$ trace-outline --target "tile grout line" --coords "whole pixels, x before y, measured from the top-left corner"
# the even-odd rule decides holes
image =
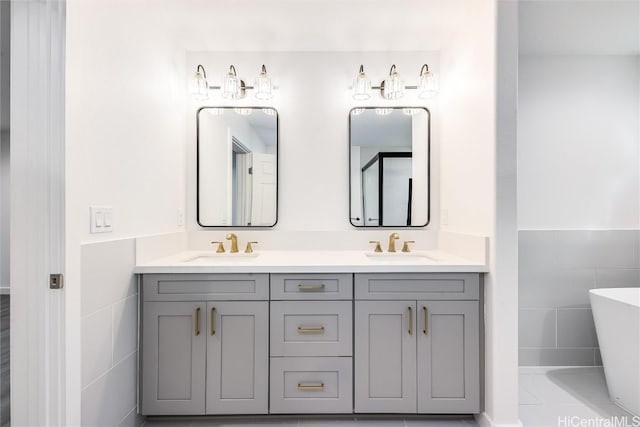
[[[85,315],[81,315],[81,320],[83,320],[88,317],[92,316],[97,313],[106,309],[112,307],[112,306],[122,302],[127,299],[138,295],[138,294],[137,290],[134,294],[128,295],[98,309],[92,312]]]

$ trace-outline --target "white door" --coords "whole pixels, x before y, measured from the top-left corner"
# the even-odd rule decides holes
[[[65,307],[66,289],[49,289],[50,274],[63,273],[65,262],[65,224],[64,135],[65,27],[66,1],[45,0],[41,1],[11,1],[11,51],[10,151],[11,223],[10,227],[11,285],[11,425],[41,425],[52,426],[72,424],[76,421],[67,417],[67,409],[77,403],[68,397],[65,385],[70,377],[77,378],[78,366],[69,365],[70,356],[65,353],[65,310],[72,310]]]
[[[209,302],[207,308],[207,379],[206,414],[268,414],[268,362],[269,330],[268,301],[260,302]]]
[[[252,153],[252,189],[251,226],[269,226],[274,224],[276,220],[276,159],[275,155],[258,153]]]
[[[355,412],[364,413],[417,413],[416,378],[416,301],[355,301],[355,347],[354,351],[355,363]]]

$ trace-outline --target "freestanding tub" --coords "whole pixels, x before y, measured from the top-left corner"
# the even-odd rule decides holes
[[[606,288],[590,290],[590,297],[609,395],[613,402],[635,415],[640,416],[640,287],[638,288]]]

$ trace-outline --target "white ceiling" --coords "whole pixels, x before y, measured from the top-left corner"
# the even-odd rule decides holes
[[[640,0],[575,0],[569,1],[547,0],[526,0],[519,3],[519,50],[521,54],[581,54],[604,55],[631,55],[640,54]]]

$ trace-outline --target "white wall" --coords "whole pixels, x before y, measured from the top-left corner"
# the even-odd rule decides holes
[[[640,95],[640,58],[634,55],[522,55],[520,59],[519,84],[519,124],[518,133],[519,153],[518,192],[519,228],[528,230],[545,229],[640,229]]]
[[[146,1],[92,1],[70,0],[67,5],[66,130],[66,268],[68,425],[81,425],[80,401],[91,398],[90,389],[81,383],[81,366],[90,360],[83,360],[81,350],[81,327],[93,313],[85,312],[84,302],[93,297],[91,287],[80,281],[80,244],[142,235],[176,231],[177,209],[184,209],[185,195],[184,103],[185,99],[184,49],[168,29],[173,23],[173,17],[161,7],[151,7]],[[89,205],[111,205],[114,209],[114,233],[89,235]],[[119,385],[124,388],[135,386],[135,377]],[[107,256],[104,260],[106,266],[119,261]]]

